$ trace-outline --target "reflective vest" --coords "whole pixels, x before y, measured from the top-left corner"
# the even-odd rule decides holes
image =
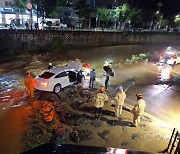
[[[139,99],[135,105],[133,109],[133,113],[139,115],[143,115],[144,113],[144,111],[146,107],[146,103],[143,99]]]
[[[108,96],[106,94],[102,93],[97,93],[94,98],[95,100],[94,99],[94,104],[96,108],[100,108],[104,106],[104,102],[108,100]]]
[[[34,78],[30,75],[26,75],[24,78],[24,85],[28,88],[33,88],[35,84],[35,82]]]
[[[126,96],[125,92],[120,92],[116,94],[115,99],[116,100],[115,104],[118,105],[124,105],[124,101],[126,97]]]

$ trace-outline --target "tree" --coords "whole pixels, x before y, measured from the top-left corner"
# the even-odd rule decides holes
[[[175,18],[174,22],[176,26],[180,26],[180,15],[177,15]]]
[[[23,9],[24,8],[25,10],[26,6],[26,4],[30,1],[28,0],[16,0],[14,3],[14,7],[16,8]]]
[[[130,19],[130,9],[128,5],[126,4],[121,5],[123,6],[119,6],[115,8],[115,13],[114,17],[118,23],[120,27],[120,28],[124,29],[125,25],[125,23],[129,21]]]
[[[75,13],[80,17],[78,18],[85,19],[89,19],[90,15],[90,9],[89,4],[87,4],[86,0],[80,0],[76,3],[75,3],[74,7]]]
[[[64,0],[56,0],[56,5],[53,10],[49,13],[49,16],[55,18],[59,18],[61,13],[62,13],[63,9],[63,8],[66,4],[66,1]]]
[[[97,15],[100,21],[103,22],[103,25],[105,22],[106,26],[108,26],[108,21],[109,23],[112,19],[112,16],[109,9],[105,8],[97,8]]]
[[[135,25],[139,26],[138,27],[143,25],[144,24],[143,20],[144,22],[143,18],[142,14],[143,14],[141,9],[138,9],[134,8],[130,10],[129,15],[129,19],[131,22],[133,26],[134,29]]]
[[[32,0],[33,9],[38,10],[40,16],[44,16],[45,13],[47,17],[54,16],[54,17],[58,17],[58,13],[60,16],[60,13],[62,9],[62,8],[65,4],[66,1],[64,0]],[[16,0],[14,4],[15,8],[24,9],[26,9],[26,4],[30,1],[28,0]]]
[[[168,20],[163,18],[163,16],[161,16],[160,19],[160,28],[166,28],[168,25]]]

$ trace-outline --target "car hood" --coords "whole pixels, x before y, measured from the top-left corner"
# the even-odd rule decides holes
[[[78,71],[80,71],[82,67],[82,63],[79,61],[73,61],[69,63],[68,68],[70,69],[74,69]]]

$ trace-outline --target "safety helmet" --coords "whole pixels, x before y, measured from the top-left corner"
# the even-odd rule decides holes
[[[121,86],[119,86],[118,89],[119,92],[123,92],[123,87]]]
[[[102,86],[99,90],[100,92],[104,92],[105,91],[105,87]]]
[[[142,98],[142,93],[137,93],[136,96],[138,99]]]
[[[26,70],[26,75],[30,74],[30,73],[29,69],[27,72]]]
[[[52,66],[52,63],[49,63],[49,66]]]

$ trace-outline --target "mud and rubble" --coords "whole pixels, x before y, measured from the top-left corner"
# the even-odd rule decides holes
[[[121,117],[117,119],[114,114],[114,107],[111,103],[111,101],[107,101],[104,106],[102,115],[100,120],[95,120],[94,115],[94,107],[91,101],[88,97],[92,97],[98,90],[97,88],[91,91],[82,88],[81,85],[75,85],[75,86],[66,88],[57,95],[52,94],[48,94],[41,96],[41,99],[35,100],[31,100],[29,104],[31,112],[29,123],[30,128],[26,130],[23,136],[28,143],[24,142],[25,151],[41,145],[47,143],[53,143],[54,145],[63,144],[73,144],[104,147],[125,148],[136,150],[140,150],[150,152],[157,152],[166,148],[171,132],[171,128],[157,128],[153,126],[156,120],[148,114],[142,117],[140,125],[136,128],[131,127],[132,121],[132,116],[130,112],[130,107],[125,105],[123,109],[123,113]],[[150,131],[155,137],[149,136]],[[36,97],[38,98],[39,93],[36,93]],[[162,131],[165,137],[163,140]],[[109,96],[109,100],[114,99]],[[64,97],[58,97],[62,95]],[[29,135],[33,133],[33,136]],[[157,144],[158,142],[158,146],[154,146]]]
[[[101,147],[105,147],[124,148],[143,151],[156,152],[164,150],[167,146],[172,131],[172,127],[168,126],[162,121],[146,113],[141,119],[141,122],[137,128],[131,127],[132,119],[132,115],[130,111],[132,107],[130,104],[135,101],[134,96],[137,91],[137,87],[140,85],[144,87],[151,83],[152,77],[147,77],[153,69],[148,70],[146,67],[136,64],[135,69],[129,66],[125,69],[121,59],[114,61],[113,66],[116,72],[115,77],[110,79],[110,87],[108,91],[109,99],[105,104],[100,120],[94,120],[94,109],[91,99],[98,90],[99,86],[104,84],[104,78],[102,77],[104,57],[87,57],[82,60],[92,64],[91,66],[96,69],[97,74],[97,78],[95,82],[95,88],[90,91],[86,88],[85,90],[81,85],[75,85],[70,87],[64,88],[61,92],[56,95],[52,93],[44,92],[36,92],[34,100],[28,99],[23,86],[23,77],[26,70],[30,70],[35,77],[42,71],[47,69],[48,63],[53,61],[56,66],[66,66],[71,60],[75,59],[75,55],[66,60],[55,57],[48,58],[45,56],[40,55],[35,57],[28,62],[24,61],[20,62],[2,64],[0,70],[2,74],[1,80],[0,95],[1,102],[0,107],[1,111],[0,116],[0,122],[4,125],[0,127],[0,132],[6,132],[7,136],[0,134],[2,136],[1,145],[7,145],[2,148],[5,152],[10,149],[6,148],[10,141],[6,138],[10,138],[13,136],[12,143],[16,143],[11,145],[14,149],[6,153],[12,153],[18,143],[19,147],[18,150],[22,152],[46,143],[51,143],[58,145],[63,143]],[[125,90],[127,87],[127,96],[121,117],[118,120],[114,115],[113,95],[117,86],[123,85]],[[139,75],[138,69],[146,72]],[[21,145],[17,142],[17,138],[21,138]],[[18,131],[21,127],[25,128],[21,131]],[[21,123],[16,121],[22,119]],[[138,85],[135,88],[134,83]],[[105,53],[100,53],[101,56]],[[74,132],[74,135],[69,135]],[[145,97],[148,102],[150,101]],[[16,141],[14,138],[16,135]]]

